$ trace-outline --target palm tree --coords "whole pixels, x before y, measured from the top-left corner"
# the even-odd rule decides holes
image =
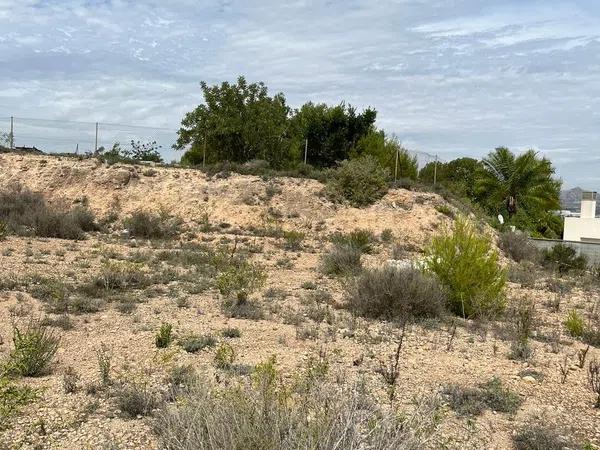
[[[550,161],[545,158],[539,158],[537,152],[530,150],[518,156],[505,147],[499,147],[482,160],[483,168],[477,177],[476,188],[479,198],[484,201],[493,212],[499,212],[505,209],[511,219],[520,209],[532,217],[554,210],[560,209],[560,203],[559,196],[562,182],[554,177],[555,172]]]

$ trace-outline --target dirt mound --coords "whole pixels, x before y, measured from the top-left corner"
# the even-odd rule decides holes
[[[3,154],[0,158],[0,187],[19,182],[34,191],[44,193],[49,200],[65,200],[79,203],[84,197],[99,218],[111,212],[121,217],[137,209],[165,210],[180,217],[191,227],[207,218],[214,224],[225,224],[242,229],[249,227],[266,226],[275,218],[284,229],[325,232],[358,228],[367,228],[377,233],[390,228],[395,235],[419,246],[423,243],[427,235],[438,227],[446,218],[435,209],[445,201],[436,194],[413,192],[401,189],[392,190],[376,204],[362,209],[334,204],[322,195],[323,185],[318,181],[307,179],[281,178],[266,181],[256,176],[231,175],[225,178],[210,177],[198,170],[179,168],[167,168],[117,164],[109,166],[96,160],[46,156]]]

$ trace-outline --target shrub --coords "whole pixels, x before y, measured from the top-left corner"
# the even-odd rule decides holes
[[[160,402],[156,393],[152,391],[146,382],[130,382],[123,383],[116,389],[115,394],[116,402],[119,409],[126,417],[133,418],[140,416],[146,416],[159,406]]]
[[[0,192],[0,221],[5,224],[8,231],[23,235],[69,239],[81,239],[85,238],[84,231],[90,231],[98,229],[93,215],[83,204],[71,209],[62,204],[50,207],[41,193],[34,193],[20,185],[11,185]]]
[[[533,353],[529,341],[535,327],[536,318],[535,311],[535,302],[522,298],[512,310],[508,313],[508,317],[511,321],[512,334],[511,353],[511,358],[526,360],[530,358]]]
[[[597,397],[595,405],[595,408],[600,408],[600,362],[595,358],[589,362],[588,369],[588,381],[591,389],[593,393],[595,393]]]
[[[179,227],[181,223],[180,219],[172,217],[165,211],[158,213],[152,213],[147,211],[139,210],[134,212],[122,222],[129,232],[130,236],[149,239],[167,239],[172,238],[179,234]]]
[[[285,381],[272,362],[259,365],[252,375],[252,382],[239,386],[216,386],[203,380],[199,382],[176,403],[168,406],[160,412],[154,425],[159,440],[158,446],[166,450],[223,449],[361,449],[381,450],[388,449],[416,450],[428,447],[437,436],[438,414],[438,402],[427,399],[419,401],[410,415],[384,409],[370,396],[362,385],[345,387],[330,383],[321,377],[313,377],[308,373],[294,385]]]
[[[534,288],[538,278],[534,265],[531,263],[526,262],[522,262],[518,264],[511,264],[509,267],[507,276],[509,281],[520,284],[522,288],[523,287],[530,288]]]
[[[112,354],[106,344],[102,343],[99,349],[96,350],[97,359],[98,365],[98,370],[100,378],[102,385],[107,386],[111,384],[111,378],[110,374],[112,363]]]
[[[296,251],[302,249],[302,242],[305,238],[305,234],[301,232],[292,230],[293,231],[284,231],[282,236],[284,240],[284,248],[287,250]]]
[[[155,344],[157,348],[165,348],[169,346],[173,339],[172,332],[172,325],[168,323],[163,323],[160,328],[158,332],[155,336]]]
[[[62,381],[63,389],[65,393],[73,393],[77,391],[79,382],[81,377],[72,366],[68,366],[64,373]]]
[[[557,244],[550,249],[545,251],[543,254],[543,262],[544,266],[557,270],[560,275],[565,274],[571,271],[585,270],[587,266],[587,258],[583,255],[577,256],[576,250],[567,245],[561,244]]]
[[[4,241],[8,235],[9,233],[8,226],[5,221],[0,220],[0,241]]]
[[[513,437],[513,441],[515,445],[516,450],[559,450],[581,448],[585,448],[566,437],[567,433],[559,428],[556,424],[549,425],[533,422],[522,426]]]
[[[236,264],[232,264],[219,274],[217,278],[217,286],[222,295],[236,294],[240,298],[246,298],[256,290],[262,287],[266,280],[266,273],[261,266],[246,261],[242,261]]]
[[[372,250],[372,244],[375,239],[374,235],[370,230],[362,229],[356,229],[348,233],[342,233],[338,232],[333,234],[330,238],[331,242],[338,246],[345,246],[357,249],[364,253],[370,253]]]
[[[382,231],[380,235],[380,240],[385,243],[388,243],[392,241],[394,237],[393,231],[391,229],[387,228]]]
[[[452,233],[434,237],[432,242],[426,251],[425,268],[438,276],[442,284],[448,289],[451,309],[456,314],[467,317],[491,314],[495,314],[503,310],[505,306],[504,291],[506,280],[506,271],[500,267],[498,260],[498,253],[493,248],[492,242],[487,236],[477,233],[472,223],[464,218],[459,218],[455,223],[455,227]]]
[[[216,367],[220,369],[227,370],[231,368],[235,360],[235,352],[232,346],[226,343],[224,343],[218,347],[214,357],[214,362]]]
[[[583,317],[575,310],[571,310],[568,315],[564,323],[570,335],[574,337],[580,337],[584,335],[585,329],[585,323]]]
[[[361,273],[354,282],[349,285],[346,296],[349,308],[356,314],[367,317],[392,319],[396,318],[405,319],[412,317],[436,317],[443,313],[446,301],[446,297],[438,281],[434,278],[411,268],[398,270],[399,269],[389,267],[367,270]]]
[[[388,192],[388,186],[389,172],[380,166],[376,159],[370,156],[355,159],[343,161],[337,169],[330,171],[326,187],[326,192],[333,201],[339,202],[346,199],[351,205],[358,207],[366,206],[371,204],[383,197]]]
[[[142,269],[142,265],[123,261],[109,261],[102,266],[98,274],[92,279],[88,285],[83,288],[84,293],[91,294],[96,294],[95,287],[106,291],[119,290],[124,290],[134,288],[142,288],[151,284],[151,280]]]
[[[325,274],[332,275],[349,275],[359,272],[362,266],[361,258],[362,254],[360,250],[353,247],[342,245],[335,245],[331,250],[322,256],[322,269]]]
[[[223,313],[228,317],[252,320],[260,320],[264,318],[265,314],[260,304],[256,301],[250,300],[243,296],[236,297],[229,297],[224,300],[222,306]]]
[[[6,376],[0,376],[0,431],[2,431],[7,423],[9,418],[17,413],[21,407],[26,405],[35,399],[37,395],[35,390],[28,386],[19,386],[13,383],[12,383]]]
[[[516,413],[522,402],[519,395],[504,387],[500,379],[495,377],[476,388],[465,388],[454,385],[448,386],[444,391],[451,408],[461,415],[479,415],[486,409],[490,409],[494,411],[513,414]]]
[[[500,234],[499,239],[499,247],[511,258],[516,262],[526,261],[530,261],[534,262],[539,260],[540,252],[531,242],[527,234],[520,232],[505,231]]]
[[[189,336],[183,339],[180,344],[186,352],[191,353],[195,353],[205,348],[209,348],[215,346],[217,341],[212,335],[204,335],[202,336]]]
[[[221,330],[221,335],[226,338],[237,338],[241,337],[241,333],[239,329],[237,328],[232,327],[228,327]]]
[[[53,359],[58,347],[59,341],[59,337],[54,331],[43,325],[40,320],[32,319],[22,329],[15,324],[13,327],[13,340],[14,348],[9,357],[8,368],[10,372],[15,372],[23,376],[35,377],[45,373]]]

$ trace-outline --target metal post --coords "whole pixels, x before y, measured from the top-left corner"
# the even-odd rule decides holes
[[[395,180],[394,178],[395,184],[397,181],[398,168],[399,160],[399,147],[397,147],[396,151],[395,168]]]
[[[437,180],[437,168],[438,160],[438,156],[436,153],[435,157],[434,170],[434,175],[433,184],[434,188],[435,188]]]
[[[98,150],[98,122],[96,122],[95,127],[95,152],[99,151]]]
[[[305,139],[305,144],[304,161],[305,166],[307,163],[307,151],[308,143],[308,139]]]
[[[13,150],[14,148],[14,118],[15,117],[11,116],[10,121],[10,134],[9,138],[10,140],[10,149]]]

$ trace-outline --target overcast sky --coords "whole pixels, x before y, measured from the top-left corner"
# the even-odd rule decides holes
[[[371,106],[378,110],[378,126],[396,134],[408,148],[439,154],[444,159],[467,155],[481,157],[497,146],[504,145],[517,150],[535,147],[552,159],[566,185],[600,189],[600,2],[593,0],[566,1],[490,0],[331,0],[327,1],[239,0],[206,1],[190,0],[77,0],[0,0],[0,117],[11,116],[134,124],[177,129],[183,114],[201,102],[199,80],[215,83],[245,75],[249,81],[264,81],[272,93],[283,91],[292,107],[309,100],[336,103],[344,100],[360,108]]]

